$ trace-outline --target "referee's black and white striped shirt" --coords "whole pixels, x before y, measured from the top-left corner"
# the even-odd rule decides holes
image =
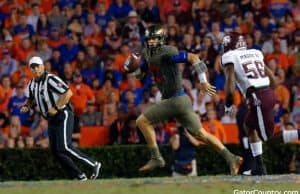
[[[25,91],[25,96],[33,99],[41,113],[44,118],[48,118],[47,117],[48,110],[52,107],[55,107],[57,102],[61,95],[65,93],[69,88],[69,86],[62,80],[57,76],[47,72],[45,72],[45,73],[41,78],[41,79],[37,81],[33,79],[30,81]]]

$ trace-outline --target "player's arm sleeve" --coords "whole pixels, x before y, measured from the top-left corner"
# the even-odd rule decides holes
[[[199,59],[198,55],[191,53],[185,52],[185,51],[183,52],[179,52],[171,57],[172,62],[175,63],[185,63],[190,62],[193,66],[194,70],[198,75],[199,80],[202,84],[202,82],[207,82],[207,80],[205,72],[207,71],[207,67],[205,63]]]
[[[50,90],[54,92],[59,94],[63,94],[67,92],[69,88],[69,86],[62,80],[58,77],[56,76],[49,76],[48,81],[48,86]]]
[[[206,77],[206,73],[208,69],[207,70],[207,66],[205,62],[201,60],[200,59],[198,55],[192,53],[188,53],[187,58],[188,62],[190,62],[191,63],[193,67],[193,71],[197,73],[199,81],[201,82],[199,83],[204,83],[208,82]]]
[[[180,52],[179,52],[171,57],[171,61],[174,63],[184,63],[188,62],[188,53],[186,51],[182,51]]]

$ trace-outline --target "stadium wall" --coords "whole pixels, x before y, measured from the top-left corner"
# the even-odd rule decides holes
[[[129,178],[133,177],[160,176],[171,176],[171,165],[173,156],[171,148],[168,146],[162,146],[161,151],[167,162],[167,166],[163,169],[159,169],[147,174],[141,174],[136,170],[147,161],[149,154],[145,146],[135,145],[128,145],[122,146],[119,145],[115,146],[109,146],[90,148],[82,148],[86,153],[102,162],[103,166],[100,177],[103,178],[109,178],[124,177]],[[41,180],[45,179],[49,180],[54,179],[63,179],[67,178],[65,173],[55,160],[53,160],[52,155],[48,149],[0,149],[0,177],[2,181],[15,180]],[[279,174],[288,173],[288,167],[293,153],[300,150],[300,145],[294,144],[287,145],[282,145],[264,146],[265,156],[264,156],[268,171],[269,174]],[[198,175],[228,174],[229,170],[224,159],[221,158],[221,156],[205,145],[201,145],[197,151]],[[240,153],[240,146],[231,144],[233,145],[228,145],[229,149],[235,153]],[[87,168],[82,166],[86,170],[87,174],[89,172]]]

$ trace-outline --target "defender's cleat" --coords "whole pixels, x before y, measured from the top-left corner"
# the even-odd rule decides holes
[[[140,168],[139,171],[142,172],[150,171],[156,168],[163,168],[165,166],[165,162],[163,158],[161,157],[157,158],[151,158],[147,163],[147,164]]]
[[[266,167],[263,165],[264,166],[257,167],[251,171],[251,175],[256,176],[260,176],[267,175]]]

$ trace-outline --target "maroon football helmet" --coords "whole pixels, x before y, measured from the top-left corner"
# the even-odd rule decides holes
[[[243,35],[240,34],[235,32],[232,32],[227,34],[223,37],[222,42],[223,53],[224,53],[230,50],[233,50],[241,48],[247,48],[247,45]]]

